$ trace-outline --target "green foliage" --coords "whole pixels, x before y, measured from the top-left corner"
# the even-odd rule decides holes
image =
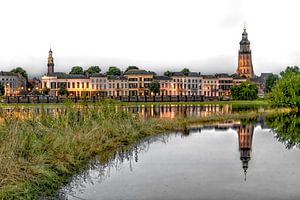
[[[109,67],[108,71],[105,73],[108,75],[113,75],[117,76],[121,75],[121,70],[118,68],[114,66],[110,66],[112,67]]]
[[[79,66],[76,66],[72,67],[72,68],[69,74],[84,74],[83,68]]]
[[[164,76],[170,76],[171,74],[171,73],[168,69],[165,73],[164,71]]]
[[[68,92],[65,85],[61,85],[59,89],[58,94],[61,96],[68,95]]]
[[[266,92],[269,93],[272,89],[276,82],[279,78],[278,75],[274,74],[272,74],[268,76],[265,83],[266,88]]]
[[[286,148],[290,149],[294,147],[296,147],[300,148],[300,118],[299,113],[291,113],[289,114],[277,114],[273,116],[269,117],[266,118],[266,124],[272,128],[273,128],[275,134],[277,139],[281,142],[285,144]]]
[[[185,68],[180,71],[186,75],[191,71],[187,68]]]
[[[149,86],[150,92],[153,92],[155,95],[160,92],[160,84],[156,81],[152,81],[154,82],[151,82]]]
[[[136,66],[128,66],[126,70],[124,71],[126,72],[130,70],[138,70],[140,69]]]
[[[269,93],[268,97],[270,101],[273,105],[280,106],[296,107],[300,107],[300,72],[298,67],[286,67],[288,68],[284,71],[280,73],[282,77],[278,80],[270,93]]]
[[[256,84],[248,81],[244,82],[239,85],[238,85],[231,87],[231,95],[234,100],[254,100],[258,98],[258,89]]]
[[[22,69],[24,68],[18,67],[13,69],[12,68],[11,72],[16,73],[18,73],[26,79],[27,82],[28,79],[28,75],[26,71],[27,70]]]
[[[289,66],[284,70],[286,71],[283,71],[279,74],[283,77],[288,74],[293,73],[299,73],[299,67],[297,66]]]
[[[5,94],[5,90],[4,86],[0,83],[0,96],[3,96]]]
[[[101,72],[101,68],[100,70],[99,66],[93,66],[89,67],[86,71],[85,69],[84,74],[96,74]]]
[[[46,87],[42,89],[44,90],[41,92],[45,95],[49,95],[50,89]]]

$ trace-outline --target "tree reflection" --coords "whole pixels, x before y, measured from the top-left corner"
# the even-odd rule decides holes
[[[287,149],[296,148],[300,148],[300,113],[298,112],[299,113],[281,114],[266,118],[266,122],[268,126],[272,128],[274,134],[278,141],[282,142],[285,146]]]

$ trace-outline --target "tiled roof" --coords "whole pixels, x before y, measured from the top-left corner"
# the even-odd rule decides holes
[[[173,79],[167,76],[154,76],[154,80],[171,80]]]
[[[117,76],[109,75],[107,76],[108,80],[127,80],[127,77],[123,76]]]
[[[134,70],[130,70],[124,73],[124,75],[140,75],[138,74],[146,75],[150,75],[154,73],[150,72],[149,72],[145,70],[138,70],[132,69]]]
[[[106,77],[106,75],[104,74],[99,73],[95,74],[90,74],[89,77]]]
[[[8,72],[0,71],[0,76],[18,76],[18,74],[13,72]]]

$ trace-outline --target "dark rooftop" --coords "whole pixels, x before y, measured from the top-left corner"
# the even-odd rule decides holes
[[[18,74],[13,72],[8,72],[0,71],[0,76],[18,76]]]
[[[171,80],[173,79],[167,76],[154,76],[154,80]]]
[[[107,75],[108,80],[127,80],[127,77],[121,75],[121,76],[108,75],[108,77]]]
[[[145,70],[138,70],[132,69],[134,70],[130,70],[124,73],[124,75],[140,75],[138,74],[146,75],[150,75],[154,73],[150,72],[149,72]]]
[[[79,74],[68,74],[61,72],[56,72],[52,73],[46,75],[52,77],[57,77],[59,79],[88,79],[89,77],[85,75]]]

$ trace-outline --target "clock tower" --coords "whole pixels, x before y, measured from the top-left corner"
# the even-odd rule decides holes
[[[249,79],[254,77],[254,72],[252,62],[252,58],[250,46],[250,42],[248,39],[248,34],[246,30],[246,27],[244,27],[244,30],[242,35],[242,39],[240,42],[240,47],[238,59],[238,66],[237,73],[238,75],[247,77]]]
[[[52,54],[52,52],[51,47],[48,54],[48,62],[47,66],[48,68],[48,74],[54,73],[54,60]]]

